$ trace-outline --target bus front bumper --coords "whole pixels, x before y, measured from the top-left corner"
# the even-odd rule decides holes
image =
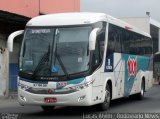
[[[50,106],[52,105],[53,106],[87,106],[92,105],[92,86],[90,86],[86,88],[72,93],[66,94],[34,94],[23,90],[19,88],[18,89],[18,101],[20,104],[21,105],[38,105],[43,106],[41,105],[48,106],[46,105]],[[45,98],[52,98],[56,99],[56,102],[48,103],[44,102]]]

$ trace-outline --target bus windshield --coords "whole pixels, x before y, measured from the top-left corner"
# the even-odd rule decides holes
[[[89,44],[89,36],[92,29],[92,27],[88,26],[84,26],[82,27],[69,27],[61,28],[63,27],[57,28],[58,27],[54,28],[49,27],[49,28],[36,27],[26,28],[22,45],[20,56],[20,72],[37,76],[62,76],[87,71],[89,68],[89,62],[90,54],[88,50]]]

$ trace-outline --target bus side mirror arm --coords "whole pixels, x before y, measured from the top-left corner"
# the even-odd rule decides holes
[[[14,38],[22,34],[23,34],[24,30],[18,30],[20,31],[16,31],[9,35],[7,42],[7,48],[9,52],[13,52],[13,42]]]
[[[100,31],[100,28],[96,28],[92,30],[89,37],[89,50],[95,50],[96,42],[97,33]]]

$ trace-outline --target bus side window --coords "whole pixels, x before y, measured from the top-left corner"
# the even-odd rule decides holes
[[[113,38],[114,34],[110,31],[109,30],[108,41],[107,52],[107,56],[113,53],[114,51],[114,42]]]
[[[108,41],[107,52],[107,56],[108,56],[114,53],[114,52],[119,53],[121,53],[122,48],[121,43],[121,36],[122,32],[121,29],[111,24],[110,23],[109,28]]]
[[[99,43],[98,43],[100,51],[99,49],[100,56],[101,61],[103,58],[104,52],[105,42],[104,44],[105,40],[105,32],[103,32],[100,34],[99,35],[97,38],[97,39]]]

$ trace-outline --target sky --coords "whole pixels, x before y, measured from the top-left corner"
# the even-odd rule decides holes
[[[146,12],[150,12],[150,14],[151,18],[160,22],[160,0],[80,0],[80,11],[83,12],[101,12],[106,13],[112,16],[120,18],[121,17],[142,17],[146,16]]]

